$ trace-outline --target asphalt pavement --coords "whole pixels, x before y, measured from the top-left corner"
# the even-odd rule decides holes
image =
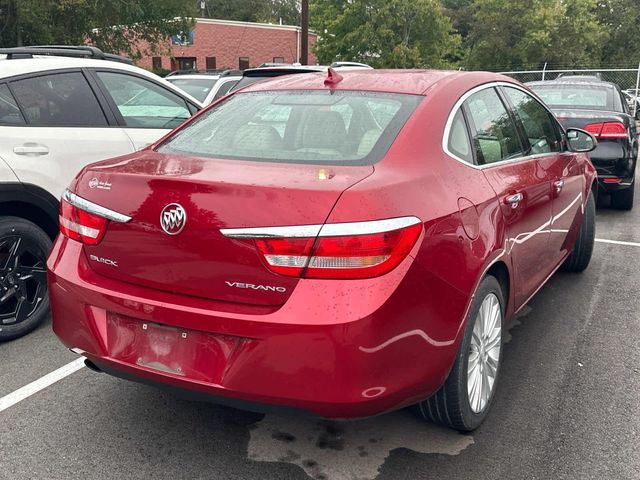
[[[467,436],[417,421],[407,410],[354,422],[330,422],[279,414],[256,414],[209,404],[186,401],[154,388],[109,377],[83,368],[0,412],[0,479],[319,479],[581,479],[640,479],[640,201],[633,212],[622,212],[600,207],[597,212],[597,238],[628,243],[596,243],[591,265],[583,274],[556,274],[510,325],[499,386],[490,416],[479,430]],[[78,358],[57,342],[49,321],[32,334],[0,346],[0,399]]]

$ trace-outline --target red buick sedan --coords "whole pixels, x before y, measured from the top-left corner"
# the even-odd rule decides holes
[[[331,71],[257,83],[222,100],[144,151],[85,167],[62,197],[60,233],[48,261],[53,329],[67,347],[86,357],[88,366],[99,371],[246,408],[287,407],[331,418],[364,417],[412,405],[419,416],[465,432],[477,428],[488,413],[500,371],[505,323],[518,312],[558,268],[579,272],[588,266],[594,242],[594,169],[586,153],[595,147],[595,139],[581,129],[564,130],[533,93],[510,78],[488,73],[425,71],[353,71],[339,75]]]

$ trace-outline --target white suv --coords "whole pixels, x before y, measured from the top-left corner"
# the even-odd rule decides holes
[[[48,299],[46,293],[46,258],[57,230],[59,198],[74,176],[87,164],[136,151],[154,142],[203,107],[195,99],[156,75],[131,65],[127,59],[106,54],[92,47],[27,47],[0,50],[0,341],[23,335],[39,324],[48,312]],[[96,184],[94,188],[109,188],[109,184]]]

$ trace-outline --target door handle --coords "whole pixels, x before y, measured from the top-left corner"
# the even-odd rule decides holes
[[[503,199],[504,203],[511,206],[511,208],[517,208],[519,204],[524,198],[523,194],[521,193],[515,193],[517,194],[512,194],[508,195]]]
[[[44,145],[33,143],[26,143],[21,146],[14,147],[13,152],[18,155],[34,155],[32,156],[47,155],[49,152],[49,148]]]
[[[564,180],[558,180],[554,182],[553,183],[554,187],[556,191],[556,193],[560,193],[563,188],[565,183]]]

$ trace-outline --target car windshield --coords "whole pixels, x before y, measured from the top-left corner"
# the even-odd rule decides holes
[[[542,99],[547,104],[552,107],[567,107],[584,108],[602,110],[614,110],[613,88],[603,86],[571,84],[553,85],[529,85]]]
[[[216,82],[218,78],[193,79],[177,78],[175,79],[167,79],[173,84],[201,102],[205,100],[207,96]]]
[[[423,97],[415,95],[368,92],[319,90],[315,91],[263,91],[236,94],[207,112],[159,146],[159,152],[194,156],[266,161],[344,165],[362,165],[375,163],[382,158],[407,120]]]

